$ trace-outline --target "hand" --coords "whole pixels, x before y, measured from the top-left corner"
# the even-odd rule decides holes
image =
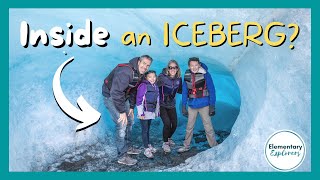
[[[143,115],[139,116],[138,114],[138,119],[140,119],[144,120],[145,118],[145,116]]]
[[[183,116],[188,117],[188,113],[187,109],[185,105],[183,105],[182,108],[182,112]]]
[[[123,125],[121,126],[126,126],[127,124],[127,117],[126,113],[120,113],[120,118],[119,116],[118,122],[119,122]]]
[[[133,120],[134,116],[134,110],[130,108],[128,115],[129,117],[130,115]]]
[[[209,116],[214,116],[215,114],[215,107],[213,106],[209,106]]]

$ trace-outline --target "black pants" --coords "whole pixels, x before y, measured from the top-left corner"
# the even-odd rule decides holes
[[[164,125],[163,130],[163,140],[164,142],[168,142],[168,138],[171,138],[175,131],[177,127],[177,117],[176,108],[166,108],[162,106],[160,108],[160,116],[162,120]]]
[[[147,120],[141,120],[140,118],[140,122],[142,131],[142,138],[143,144],[145,148],[148,148],[148,144],[150,144],[149,139],[149,132],[151,123],[151,119]]]

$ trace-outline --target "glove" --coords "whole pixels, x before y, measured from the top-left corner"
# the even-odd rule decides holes
[[[211,105],[210,107],[209,105],[209,116],[214,116],[215,114],[215,107]]]
[[[188,117],[188,113],[187,109],[185,105],[183,105],[182,108],[182,112],[183,116]]]

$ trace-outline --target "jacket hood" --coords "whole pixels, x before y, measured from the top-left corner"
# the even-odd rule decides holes
[[[148,80],[144,79],[140,82],[143,83],[150,84],[150,82]]]
[[[208,69],[208,68],[205,64],[201,62],[200,64],[201,66],[199,69],[198,73],[206,74],[206,73]]]
[[[167,71],[167,68],[163,68],[161,73],[165,75],[166,75]]]
[[[208,70],[208,68],[204,63],[200,62],[201,67],[206,71]]]
[[[176,79],[177,77],[177,75],[173,77],[170,77],[170,76],[167,71],[167,68],[163,68],[161,73],[158,75],[162,75],[165,76],[170,79]]]
[[[154,84],[151,84],[148,80],[144,79],[141,81],[141,85],[143,83],[147,85],[148,84],[154,86],[156,85],[156,81]]]
[[[138,65],[139,57],[136,57],[132,59],[129,61],[129,65],[130,63],[134,69],[138,71]]]
[[[201,66],[198,71],[198,73],[205,74],[207,73],[208,68],[204,63],[200,62],[200,66]],[[189,69],[187,69],[186,72],[189,70],[191,71],[189,72],[193,72]]]

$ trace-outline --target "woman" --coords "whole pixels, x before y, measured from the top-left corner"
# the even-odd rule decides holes
[[[157,83],[159,87],[160,99],[160,116],[162,120],[164,125],[163,130],[163,145],[162,147],[165,153],[171,152],[170,146],[176,145],[172,139],[172,136],[176,130],[177,124],[176,101],[175,97],[176,93],[181,93],[182,89],[182,85],[181,72],[178,63],[174,60],[170,60],[166,68],[164,68],[162,73],[159,75]]]

